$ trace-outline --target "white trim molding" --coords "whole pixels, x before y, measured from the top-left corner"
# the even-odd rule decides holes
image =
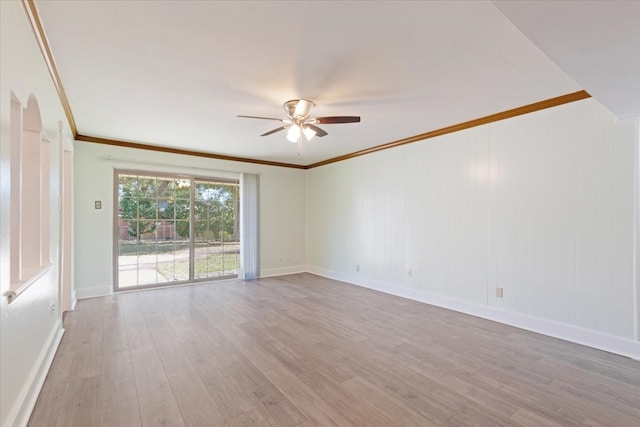
[[[82,287],[76,288],[76,300],[99,297],[108,296],[113,294],[113,289],[109,286],[97,286],[95,287]]]
[[[636,119],[634,142],[634,192],[633,194],[635,199],[634,208],[634,229],[635,227],[633,251],[634,249],[633,268],[634,291],[635,339],[640,343],[640,252],[640,117]]]
[[[291,266],[275,268],[263,269],[260,271],[259,278],[273,277],[300,273],[304,273],[308,271],[307,267],[303,265],[297,266]]]

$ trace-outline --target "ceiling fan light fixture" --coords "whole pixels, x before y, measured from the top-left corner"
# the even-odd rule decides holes
[[[303,128],[303,132],[307,141],[309,141],[316,135],[316,131],[310,127],[306,126]]]
[[[270,117],[239,115],[239,117],[255,119],[272,120],[281,122],[281,126],[261,134],[261,136],[267,136],[287,129],[287,140],[293,143],[302,143],[301,138],[303,133],[307,142],[316,136],[320,138],[326,136],[327,132],[316,125],[351,123],[355,123],[360,122],[360,116],[333,116],[311,117],[311,110],[314,105],[313,101],[302,99],[295,99],[287,101],[283,105],[287,117],[282,119]]]
[[[290,142],[294,143],[298,142],[299,137],[300,139],[301,131],[301,127],[296,124],[292,124],[289,128],[287,132],[287,138]]]

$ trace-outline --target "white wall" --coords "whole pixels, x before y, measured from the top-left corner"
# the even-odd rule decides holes
[[[310,170],[307,177],[308,258],[310,271],[349,282],[491,318],[568,339],[640,357],[640,347],[636,339],[634,257],[637,120],[618,121],[593,98]],[[504,288],[504,298],[496,298],[496,287]]]
[[[114,168],[177,173],[205,176],[238,178],[240,172],[260,173],[260,264],[262,276],[299,272],[305,270],[305,174],[303,170],[216,160],[81,142],[76,142],[74,147],[75,263],[75,285],[78,299],[109,294],[113,292],[113,236]],[[102,210],[94,210],[95,200],[102,200]]]
[[[0,143],[0,299],[0,426],[25,425],[62,333],[60,317],[57,309],[52,312],[49,305],[58,303],[58,286],[59,228],[60,222],[57,203],[59,194],[60,154],[59,121],[65,121],[64,113],[27,19],[21,3],[16,1],[1,1],[0,6],[0,111],[1,120]],[[9,305],[4,294],[9,290],[10,240],[13,231],[10,226],[10,167],[10,107],[11,91],[25,107],[31,93],[38,99],[44,129],[51,142],[51,197],[47,212],[50,217],[51,236],[50,243],[52,265],[50,269]],[[65,122],[65,130],[70,132]]]

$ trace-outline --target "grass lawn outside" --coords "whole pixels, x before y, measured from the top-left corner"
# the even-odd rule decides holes
[[[195,259],[194,274],[195,279],[210,277],[219,277],[238,274],[240,262],[239,261],[239,254],[234,252],[224,253],[210,254],[204,257],[199,257]],[[175,260],[158,263],[157,269],[160,274],[169,280],[187,280],[189,273],[189,260]]]
[[[136,276],[126,272],[145,271],[147,275],[157,271],[160,282],[185,281],[189,280],[190,245],[188,241],[137,241],[120,241],[118,247],[120,272],[130,278],[127,282],[133,279],[133,283],[120,283],[119,286],[137,286]],[[200,279],[209,277],[216,278],[235,275],[239,274],[239,242],[196,242],[195,251],[194,279]]]

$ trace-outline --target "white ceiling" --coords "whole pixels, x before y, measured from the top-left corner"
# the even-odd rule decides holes
[[[640,116],[640,0],[611,1],[582,1],[515,2],[511,1],[495,1],[496,6],[514,23],[520,31],[532,41],[550,58],[578,83],[616,115],[621,118]]]
[[[638,25],[640,3],[582,2],[561,5],[557,2],[512,2],[495,4],[486,1],[416,2],[310,1],[306,2],[246,1],[36,1],[38,9],[80,134],[241,157],[306,165],[491,114],[584,89],[621,116],[640,115]],[[295,97],[315,100],[314,116],[361,115],[362,123],[322,126],[330,135],[304,143],[302,157],[283,131],[263,138],[258,135],[279,126],[279,122],[236,118],[236,114],[284,117],[282,103]]]

